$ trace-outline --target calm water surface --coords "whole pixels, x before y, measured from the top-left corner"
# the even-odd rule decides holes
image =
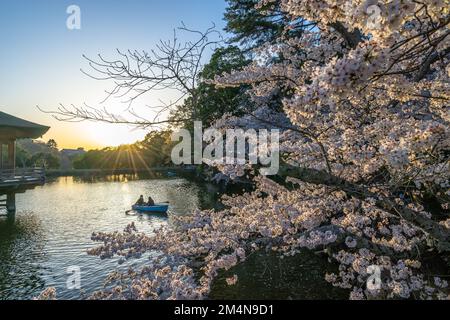
[[[150,232],[161,225],[169,223],[170,218],[161,216],[143,215],[126,215],[125,213],[141,194],[153,196],[155,202],[170,201],[171,214],[180,215],[188,213],[200,206],[200,194],[204,193],[196,184],[183,179],[132,180],[132,176],[111,176],[99,179],[95,178],[86,179],[67,177],[59,178],[43,186],[16,196],[17,212],[14,219],[0,218],[0,299],[28,299],[34,297],[45,287],[53,286],[57,288],[58,298],[71,299],[78,299],[100,288],[107,273],[118,268],[117,259],[105,260],[86,255],[86,250],[97,245],[90,240],[93,231],[111,231],[122,230],[128,224],[134,221],[139,231]],[[81,290],[68,290],[66,283],[69,275],[66,269],[77,265],[81,270]],[[123,269],[145,263],[147,257],[119,266]]]
[[[47,183],[46,185],[16,196],[17,212],[14,219],[0,218],[0,299],[29,299],[35,297],[45,288],[51,286],[56,287],[58,299],[77,299],[86,298],[94,291],[102,288],[103,282],[108,273],[115,270],[125,270],[131,266],[136,267],[144,265],[148,260],[147,256],[118,265],[118,259],[101,260],[97,257],[87,255],[86,250],[97,245],[89,239],[94,231],[113,231],[122,230],[128,224],[134,221],[139,231],[150,233],[154,229],[162,225],[170,224],[170,216],[188,214],[197,208],[213,207],[216,191],[212,186],[202,185],[183,179],[156,179],[138,180],[136,176],[123,176],[96,178],[83,178],[63,177]],[[313,254],[307,253],[281,261],[278,256],[263,254],[254,254],[243,264],[219,276],[213,287],[211,298],[222,299],[255,299],[259,298],[284,299],[302,299],[345,298],[347,294],[326,284],[322,277],[328,265]],[[136,200],[140,194],[152,196],[156,202],[170,201],[170,213],[168,217],[149,215],[126,215],[125,213]],[[78,266],[81,271],[81,290],[67,290],[68,268]],[[236,274],[240,277],[237,285],[229,287],[225,283],[225,277]]]

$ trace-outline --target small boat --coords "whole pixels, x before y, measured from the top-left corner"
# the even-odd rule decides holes
[[[141,212],[149,212],[166,213],[168,210],[169,205],[167,204],[156,204],[152,206],[143,206],[133,205],[132,208],[133,210]]]
[[[167,177],[176,177],[177,175],[177,173],[175,172],[170,171],[168,172],[167,173]]]

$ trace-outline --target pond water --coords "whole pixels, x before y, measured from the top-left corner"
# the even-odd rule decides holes
[[[213,206],[217,189],[180,178],[168,179],[140,179],[131,175],[122,175],[99,178],[85,178],[63,177],[50,181],[45,185],[16,196],[17,213],[14,218],[0,218],[0,299],[29,299],[38,295],[44,288],[52,286],[56,288],[58,299],[80,299],[85,298],[94,291],[102,288],[103,282],[108,273],[115,270],[125,270],[131,266],[138,267],[146,263],[148,257],[129,261],[119,266],[116,259],[101,260],[97,257],[87,255],[86,250],[97,245],[89,239],[94,231],[111,231],[122,230],[128,224],[134,221],[139,231],[150,232],[155,228],[170,223],[170,215],[180,215],[189,214],[193,209]],[[224,285],[226,273],[219,278],[213,289],[211,298],[277,298],[281,299],[298,298],[338,298],[343,297],[341,292],[334,289],[323,281],[323,269],[318,258],[308,255],[290,261],[283,261],[270,256],[259,257],[255,255],[248,263],[238,267],[233,271],[239,275],[240,279],[237,286],[229,287]],[[152,196],[156,202],[170,201],[170,212],[169,217],[151,215],[126,215],[125,213],[140,194]],[[76,267],[81,271],[81,289],[67,289],[70,268]]]

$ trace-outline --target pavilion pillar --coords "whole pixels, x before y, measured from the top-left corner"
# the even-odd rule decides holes
[[[4,168],[3,159],[3,141],[0,140],[0,169],[3,169]]]
[[[12,214],[15,213],[16,209],[15,198],[15,193],[13,192],[7,194],[6,205],[6,209],[7,207],[8,214]]]
[[[8,142],[8,165],[11,169],[15,169],[16,150],[16,145],[15,140],[12,140]]]

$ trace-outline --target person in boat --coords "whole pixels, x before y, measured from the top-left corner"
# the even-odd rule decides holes
[[[148,199],[147,206],[154,206],[155,204],[155,203],[151,196],[149,196]]]
[[[143,195],[140,195],[139,199],[137,200],[136,205],[140,206],[144,205],[144,200]]]

